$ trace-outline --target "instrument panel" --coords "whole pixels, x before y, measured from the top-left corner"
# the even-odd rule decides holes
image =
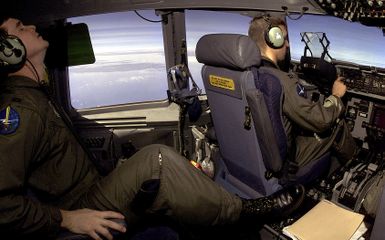
[[[385,99],[385,73],[379,71],[375,68],[369,68],[363,69],[357,68],[353,68],[337,66],[339,74],[337,75],[344,77],[344,81],[347,86],[349,91],[360,95],[369,96],[380,99]]]

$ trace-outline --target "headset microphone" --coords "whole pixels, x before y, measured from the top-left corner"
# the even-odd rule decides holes
[[[26,49],[24,45],[20,39],[15,36],[7,34],[4,30],[0,30],[0,72],[5,73],[10,73],[15,72],[22,68],[26,60]]]

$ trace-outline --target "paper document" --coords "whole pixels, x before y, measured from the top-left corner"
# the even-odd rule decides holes
[[[327,200],[322,200],[313,208],[298,220],[291,225],[288,226],[283,229],[283,233],[293,239],[304,240],[323,240],[327,239],[338,240],[349,240],[353,235],[363,221],[364,215],[345,209]]]

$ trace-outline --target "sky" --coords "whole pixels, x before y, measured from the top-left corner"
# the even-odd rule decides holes
[[[96,16],[73,18],[68,21],[75,23],[85,22],[88,26],[96,60],[95,64],[70,67],[70,81],[71,97],[72,103],[75,108],[84,108],[143,101],[150,99],[163,99],[167,98],[166,92],[167,86],[165,61],[160,23],[149,23],[132,13],[124,13],[108,14]],[[156,20],[160,18],[152,12],[150,14],[145,12],[146,17]]]
[[[332,58],[355,63],[380,67],[385,68],[385,38],[379,28],[375,27],[368,27],[356,22],[350,22],[331,16],[318,16],[314,15],[308,16],[304,15],[300,20],[292,20],[288,19],[288,24],[290,44],[292,59],[296,59],[299,60],[303,53],[304,45],[301,41],[300,32],[324,32],[329,40],[330,41],[329,52]]]
[[[167,81],[161,24],[145,21],[132,12],[73,18],[68,20],[73,23],[86,23],[89,27],[91,39],[96,59],[95,64],[70,67],[70,84],[72,104],[76,108],[83,108],[142,101],[166,99]],[[333,58],[360,64],[385,67],[385,38],[379,29],[345,21],[332,17],[314,16],[304,16],[298,20],[288,20],[289,35],[292,58],[298,60],[303,54],[305,45],[301,41],[300,32],[325,32],[330,42],[330,53]],[[246,34],[250,18],[236,14],[228,13],[197,11],[186,11],[187,42],[189,67],[195,81],[203,88],[200,72],[202,65],[196,61],[194,52],[196,44],[200,37],[208,33],[235,33]],[[154,11],[140,11],[139,13],[150,20],[158,20],[161,18],[155,15]]]

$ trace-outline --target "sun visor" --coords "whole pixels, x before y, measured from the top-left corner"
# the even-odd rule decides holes
[[[42,33],[43,36],[50,44],[46,54],[45,63],[49,68],[62,67],[75,66],[87,64],[91,64],[95,62],[95,57],[90,38],[88,27],[85,23],[81,23],[77,24],[68,24],[64,26],[56,27],[52,27]]]

